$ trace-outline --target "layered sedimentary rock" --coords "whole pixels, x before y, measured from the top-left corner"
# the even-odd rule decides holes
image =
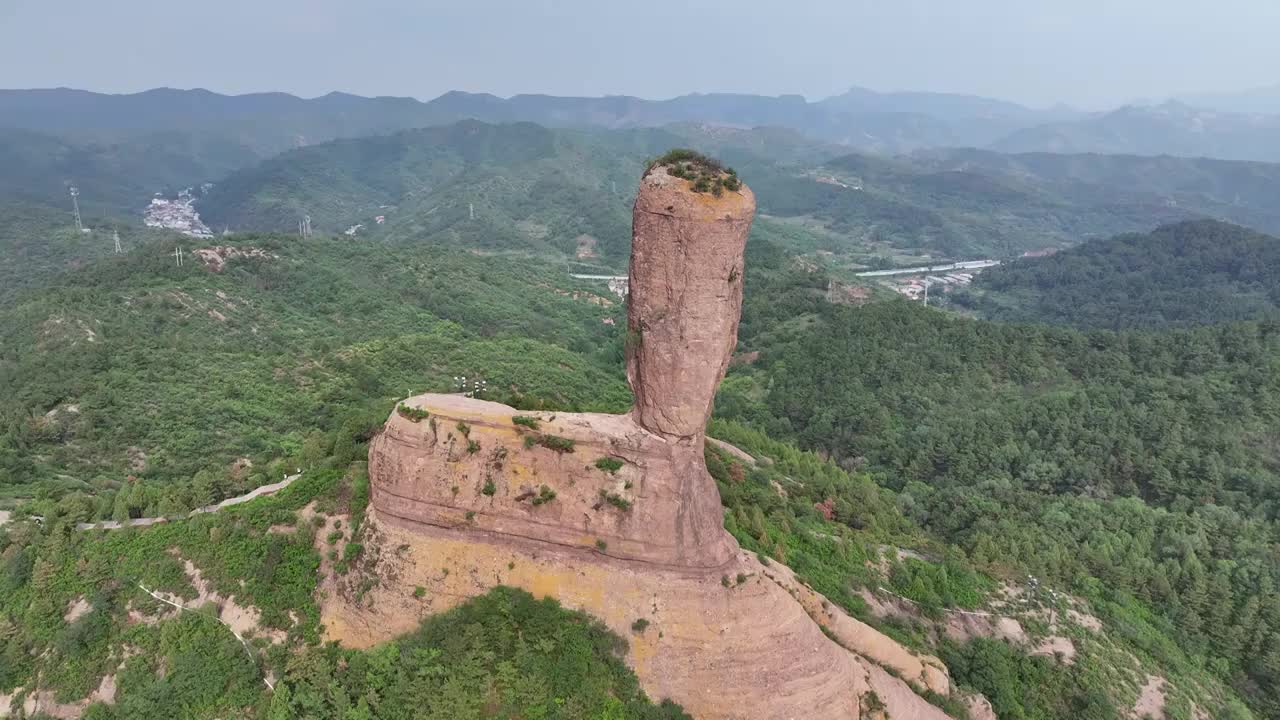
[[[716,195],[688,191],[688,180],[669,175],[665,166],[651,169],[642,180],[633,213],[633,233],[629,277],[627,374],[637,400],[632,414],[645,429],[674,438],[702,436],[715,392],[723,376],[736,343],[741,308],[744,248],[755,211],[754,194],[744,185],[737,191]]]
[[[327,592],[323,618],[330,637],[359,647],[411,630],[425,613],[438,612],[500,584],[518,586],[594,614],[631,641],[628,659],[649,694],[677,700],[699,718],[859,718],[883,702],[894,718],[945,718],[911,689],[949,693],[947,673],[935,659],[918,656],[834,607],[777,563],[765,567],[724,531],[718,491],[703,462],[704,429],[714,396],[736,342],[744,246],[755,204],[750,190],[735,183],[723,192],[694,192],[690,181],[658,165],[645,174],[635,206],[628,320],[628,374],[637,402],[629,415],[523,413],[500,404],[450,395],[425,395],[408,399],[370,446],[371,515],[369,544],[378,548],[374,571],[383,582],[361,601],[345,600],[342,592]],[[643,618],[650,627],[637,635],[631,625]]]

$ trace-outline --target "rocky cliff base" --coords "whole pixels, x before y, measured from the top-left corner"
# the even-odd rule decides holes
[[[702,496],[719,499],[701,461],[701,438],[689,446],[650,434],[626,416],[536,413],[528,416],[503,405],[453,396],[427,395],[407,400],[370,448],[372,496],[363,559],[347,576],[330,575],[323,590],[323,619],[328,639],[364,648],[414,630],[421,619],[506,584],[593,614],[630,642],[627,658],[651,697],[674,699],[697,718],[876,718],[946,718],[918,693],[949,694],[949,678],[937,659],[917,655],[847,614],[798,581],[788,568],[739,550],[720,524],[721,510],[685,501],[701,483],[711,486]]]
[[[325,583],[322,607],[326,638],[350,647],[367,647],[412,631],[424,617],[443,611],[501,585],[515,586],[592,614],[630,642],[627,659],[650,697],[674,699],[696,718],[911,718],[941,720],[947,716],[915,691],[949,692],[947,676],[935,659],[915,655],[872,628],[852,618],[794,579],[789,570],[775,563],[765,566],[748,553],[740,552],[718,572],[681,572],[650,567],[640,563],[585,556],[576,551],[480,538],[459,530],[405,526],[373,515],[366,530],[367,546],[381,549],[355,575]]]

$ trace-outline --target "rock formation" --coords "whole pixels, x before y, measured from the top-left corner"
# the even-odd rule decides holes
[[[635,205],[628,316],[627,372],[637,402],[629,415],[526,413],[495,403],[446,394],[411,397],[391,417],[370,448],[371,505],[367,545],[379,548],[375,571],[382,581],[363,602],[328,592],[323,615],[328,637],[361,647],[410,631],[424,614],[440,611],[501,584],[518,586],[592,613],[630,641],[628,659],[650,696],[675,699],[697,718],[876,718],[882,705],[892,718],[946,718],[911,688],[949,694],[948,677],[938,660],[915,654],[836,608],[778,564],[763,565],[724,530],[719,494],[703,463],[704,430],[716,390],[734,348],[742,295],[743,253],[754,210],[753,193],[735,178],[695,160],[694,170],[714,177],[714,193],[690,176],[688,164],[657,165],[645,173]],[[644,633],[631,630],[640,618],[650,623]]]
[[[627,373],[637,402],[632,414],[643,428],[676,441],[701,438],[710,415],[712,401],[736,343],[742,300],[743,261],[745,245],[755,211],[754,194],[744,185],[737,191],[719,196],[688,191],[688,180],[671,176],[661,165],[646,173],[635,203],[629,285]]]

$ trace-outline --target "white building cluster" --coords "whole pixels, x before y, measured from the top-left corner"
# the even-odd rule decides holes
[[[190,237],[205,238],[213,238],[213,233],[201,220],[194,206],[194,200],[190,188],[179,193],[178,198],[172,200],[158,196],[153,198],[150,204],[144,211],[144,223],[149,227],[161,228],[177,231]]]

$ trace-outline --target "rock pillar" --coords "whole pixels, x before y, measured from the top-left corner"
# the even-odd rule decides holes
[[[755,210],[754,196],[747,186],[735,182],[735,190],[694,192],[693,181],[670,174],[666,165],[652,167],[642,180],[634,208],[628,311],[627,374],[636,399],[633,415],[642,427],[669,438],[701,438],[712,408],[713,397],[736,344],[742,297],[744,248]]]

